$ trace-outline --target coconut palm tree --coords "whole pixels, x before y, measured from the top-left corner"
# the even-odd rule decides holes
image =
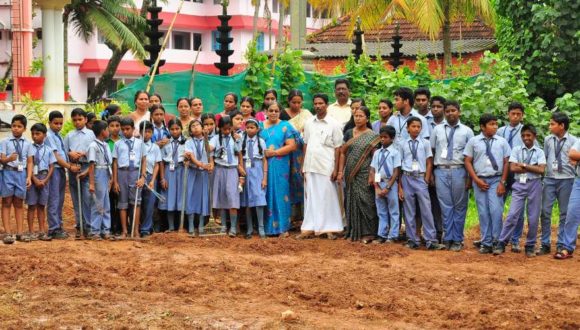
[[[493,27],[495,14],[493,8],[492,0],[310,0],[311,5],[315,8],[328,10],[336,16],[349,14],[353,17],[361,17],[363,29],[369,29],[378,28],[396,18],[403,18],[417,25],[420,30],[428,34],[433,39],[442,31],[445,67],[448,74],[451,63],[451,48],[450,27],[452,23],[461,18],[471,23],[477,16],[486,24]],[[354,19],[351,26],[354,30]]]
[[[72,0],[70,4],[66,5],[63,15],[63,19],[66,28],[69,21],[77,34],[87,43],[94,36],[96,31],[104,38],[106,45],[114,52],[108,64],[97,84],[89,96],[89,101],[94,101],[99,99],[110,85],[119,64],[126,53],[130,50],[135,57],[141,59],[147,55],[143,47],[144,33],[146,26],[145,16],[150,0],[144,0],[139,15],[133,0]],[[67,29],[65,35],[69,34]]]

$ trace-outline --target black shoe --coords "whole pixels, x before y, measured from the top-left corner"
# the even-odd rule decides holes
[[[493,254],[496,255],[500,255],[504,253],[505,251],[505,244],[503,242],[499,242],[493,249]]]
[[[415,250],[419,249],[419,245],[411,241],[408,241],[408,242],[404,244],[404,246],[410,249]]]
[[[463,244],[460,242],[453,242],[449,250],[455,252],[460,252],[463,248]]]
[[[511,248],[511,252],[514,253],[520,253],[521,251],[521,249],[519,245],[514,243],[512,243]]]
[[[374,244],[382,244],[386,242],[386,239],[385,239],[381,237],[375,239],[371,242]]]
[[[443,243],[444,245],[446,250],[450,250],[453,244],[453,241],[444,241]]]
[[[478,249],[480,249],[482,247],[481,242],[482,241],[477,240],[479,241],[473,241],[473,246]]]
[[[479,253],[482,254],[492,254],[493,252],[493,248],[491,246],[487,246],[481,245],[480,250],[479,248]]]
[[[536,256],[536,252],[535,251],[534,246],[526,246],[525,249],[525,253],[526,257],[534,257]]]
[[[252,238],[252,234],[246,234],[245,237],[245,239],[251,239]]]
[[[537,252],[538,257],[539,256],[543,255],[547,255],[551,254],[551,247],[547,245],[542,244],[540,248]]]
[[[446,249],[446,247],[445,245],[434,242],[429,242],[431,243],[427,243],[427,250],[442,250]]]
[[[59,240],[63,240],[68,238],[68,236],[65,232],[61,231],[55,231],[57,232],[53,232],[50,236],[53,238],[51,239]]]

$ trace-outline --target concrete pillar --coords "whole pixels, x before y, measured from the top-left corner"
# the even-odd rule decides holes
[[[32,0],[12,0],[11,13],[11,22],[13,37],[11,44],[11,49],[13,56],[13,78],[27,76],[29,68],[33,57],[32,52],[33,36],[34,32],[32,24]],[[14,100],[17,100],[19,93],[17,79],[13,89]]]
[[[42,8],[43,58],[43,74],[45,78],[44,93],[43,101],[53,103],[64,102],[64,85],[63,46],[63,34],[62,9],[54,9]]]
[[[296,0],[290,2],[291,28],[291,45],[293,49],[301,49],[305,48],[306,44],[306,20],[307,0]]]

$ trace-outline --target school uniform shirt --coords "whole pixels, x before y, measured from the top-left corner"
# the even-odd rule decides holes
[[[185,146],[185,152],[189,152],[194,155],[195,159],[205,164],[209,163],[206,147],[204,138],[191,138],[186,141]]]
[[[327,114],[322,120],[314,116],[306,122],[304,129],[304,142],[307,146],[306,154],[304,156],[303,170],[306,173],[310,172],[328,176],[331,176],[335,167],[335,149],[341,146],[343,142],[342,124]]]
[[[172,137],[168,143],[162,148],[161,152],[162,160],[167,163],[169,163],[173,161],[175,165],[180,164],[178,163],[183,163],[184,159],[185,148],[185,144],[181,144],[180,139],[175,139]]]
[[[56,163],[56,158],[54,154],[54,150],[53,150],[44,143],[39,145],[35,144],[32,145],[33,155],[33,163],[36,168],[38,172],[47,171],[52,164]]]
[[[49,129],[47,133],[47,136],[44,142],[46,146],[48,146],[52,151],[52,152],[56,151],[63,160],[68,161],[68,155],[66,151],[63,139],[59,133]],[[60,165],[56,164],[55,165],[56,168],[60,168]]]
[[[131,139],[124,138],[116,142],[112,155],[113,159],[117,159],[117,168],[126,168],[130,167],[132,161],[134,169],[138,169],[140,163],[145,151],[142,140],[134,137],[129,138]],[[130,160],[130,156],[133,152],[135,156],[133,161]]]
[[[417,162],[419,170],[417,171],[420,173],[426,173],[426,162],[428,158],[433,157],[431,147],[429,141],[425,139],[418,137],[415,140],[408,136],[400,145],[402,165],[402,170],[406,172],[415,172],[412,167],[414,162]]]
[[[210,142],[210,144],[214,149],[214,162],[219,165],[227,167],[237,167],[239,163],[238,162],[238,158],[236,155],[240,150],[240,140],[236,140],[231,136],[222,136],[220,144],[220,134],[215,135]],[[228,154],[227,150],[229,150],[231,157],[231,162],[228,162]]]
[[[85,127],[81,129],[76,129],[72,131],[65,137],[64,142],[64,146],[67,153],[71,151],[78,152],[82,152],[86,153],[88,151],[88,147],[96,138],[92,130]],[[79,159],[79,163],[86,163],[88,157],[84,156]]]
[[[327,115],[333,118],[339,123],[340,123],[341,127],[345,125],[350,119],[352,115],[352,111],[350,107],[352,100],[349,98],[346,104],[342,106],[337,101],[329,105],[327,109]]]
[[[502,137],[507,140],[509,145],[512,149],[520,146],[524,144],[521,135],[521,131],[523,124],[521,123],[513,127],[510,125],[503,126],[499,128],[496,134]]]
[[[510,155],[509,162],[516,163],[524,163],[528,165],[546,165],[546,158],[544,153],[542,149],[534,145],[532,148],[528,148],[523,144],[513,148]],[[530,172],[523,173],[527,180],[537,179],[542,177],[542,175]],[[515,179],[517,183],[522,175],[522,173],[515,173]]]
[[[162,161],[162,157],[161,152],[159,146],[150,140],[149,141],[144,143],[144,149],[146,157],[147,169],[146,167],[147,174],[153,174],[154,167],[157,163]]]
[[[434,165],[464,165],[464,157],[463,152],[469,140],[475,136],[471,128],[459,122],[454,126],[452,126],[446,122],[444,122],[434,128],[430,138],[431,147],[434,151]],[[451,159],[447,159],[447,153],[451,148]]]
[[[159,126],[153,125],[154,131],[153,129],[153,134],[151,140],[151,142],[155,143],[166,138],[170,138],[170,134],[167,128],[163,125]]]
[[[546,156],[547,164],[547,170],[545,176],[549,178],[564,179],[575,178],[575,168],[570,164],[568,155],[571,147],[576,143],[577,139],[576,137],[568,133],[566,133],[560,141],[554,134],[552,134],[544,139],[544,152]],[[562,166],[561,171],[558,171],[558,157],[560,157]]]
[[[88,154],[88,159],[89,163],[95,163],[95,166],[106,166],[108,167],[112,165],[112,160],[113,158],[109,146],[108,148],[108,143],[96,139],[89,145]]]
[[[27,161],[28,157],[33,157],[35,152],[34,151],[31,143],[25,139],[21,137],[17,138],[12,135],[2,141],[2,146],[1,148],[4,154],[8,157],[14,153],[18,153],[18,159],[14,161],[9,162],[4,166],[9,166],[13,168],[17,168],[19,164],[23,165],[25,170],[27,166]]]
[[[425,118],[427,122],[427,126],[429,130],[429,137],[431,136],[433,128],[437,125],[435,124],[434,123],[434,117],[432,114],[431,110],[429,110],[423,117]],[[418,113],[420,114],[417,109],[412,109],[414,110]]]
[[[244,160],[248,160],[249,158],[253,162],[262,160],[264,156],[264,152],[266,149],[266,145],[265,140],[261,138],[256,134],[253,138],[247,137],[246,140]],[[261,148],[262,151],[260,155],[260,149]],[[242,144],[244,139],[242,138]],[[260,146],[258,148],[258,142]],[[252,151],[252,154],[249,152]]]
[[[463,154],[472,158],[473,165],[475,172],[478,177],[489,177],[502,175],[503,171],[503,164],[504,158],[509,157],[511,153],[511,150],[507,141],[503,138],[497,135],[495,135],[488,139],[482,134],[480,134],[470,139],[465,147]],[[489,141],[492,156],[493,155],[497,165],[497,171],[493,167],[490,159],[486,153],[486,141]]]
[[[385,181],[389,180],[392,176],[395,169],[401,167],[401,157],[399,152],[395,146],[392,144],[387,147],[382,147],[374,152],[371,162],[370,166],[374,169],[375,173],[379,173],[381,177],[381,181]]]
[[[407,120],[412,117],[416,117],[420,119],[422,124],[422,129],[419,135],[420,137],[425,139],[429,139],[430,135],[429,129],[429,125],[425,117],[419,114],[416,110],[412,109],[410,113],[406,116],[404,116],[399,112],[391,116],[387,122],[387,125],[393,126],[396,130],[397,134],[395,142],[399,144],[410,136],[407,129]]]

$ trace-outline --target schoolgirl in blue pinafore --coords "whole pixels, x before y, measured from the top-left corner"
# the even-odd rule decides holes
[[[181,211],[181,206],[183,183],[183,167],[185,148],[185,139],[182,135],[182,127],[181,122],[177,119],[171,119],[168,125],[171,136],[170,141],[161,149],[162,159],[162,166],[163,170],[161,175],[162,194],[165,200],[159,202],[159,209],[167,211],[168,229],[170,232],[175,230],[175,224],[176,212]]]
[[[219,122],[220,133],[211,140],[210,144],[214,153],[215,166],[213,188],[213,208],[220,210],[222,222],[222,232],[226,232],[227,226],[226,222],[228,210],[231,222],[231,226],[229,236],[234,238],[237,234],[237,210],[240,206],[239,176],[238,167],[241,160],[239,141],[236,141],[232,132],[232,123],[229,116],[223,116]]]
[[[188,168],[188,172],[186,204],[186,212],[189,224],[188,228],[190,234],[194,234],[194,218],[199,217],[199,225],[198,227],[199,233],[203,233],[205,217],[210,215],[209,184],[209,167],[211,167],[213,161],[211,155],[208,155],[208,151],[209,145],[203,134],[203,130],[201,121],[193,119],[189,125],[189,133],[191,138],[186,141],[185,146],[186,157],[190,160]]]
[[[264,209],[267,204],[266,197],[266,187],[263,183],[267,172],[267,163],[265,159],[264,151],[266,147],[265,141],[259,137],[259,124],[257,120],[253,119],[248,119],[246,123],[246,131],[243,135],[241,152],[243,157],[243,163],[246,174],[244,187],[241,193],[241,206],[246,208],[246,215],[247,227],[246,238],[251,238],[253,231],[253,218],[252,209],[255,208],[258,221],[258,229],[260,237],[265,238],[264,221]]]

